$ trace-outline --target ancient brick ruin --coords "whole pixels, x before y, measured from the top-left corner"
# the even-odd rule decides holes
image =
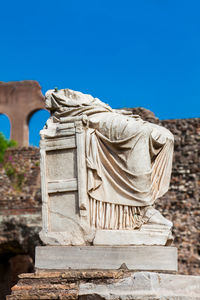
[[[28,124],[31,117],[33,113],[45,107],[44,102],[44,96],[42,95],[41,88],[38,82],[33,80],[24,80],[26,81],[12,82],[0,82],[0,114],[6,114],[10,121],[11,125],[11,139],[17,140],[18,146],[29,146],[29,133]]]

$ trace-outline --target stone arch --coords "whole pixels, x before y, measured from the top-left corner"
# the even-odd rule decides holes
[[[29,130],[29,145],[33,145],[39,146],[39,141],[40,137],[39,136],[39,132],[44,126],[46,122],[50,115],[50,114],[47,110],[43,109],[36,109],[30,113],[27,118],[27,123]],[[31,131],[33,126],[31,122],[34,122],[34,135]]]
[[[40,85],[37,81],[29,80],[13,82],[0,82],[0,112],[7,115],[9,117],[11,124],[11,138],[17,141],[19,146],[29,146],[29,130],[27,120],[28,117],[33,111],[45,108],[44,96],[42,94]]]
[[[2,113],[0,111],[0,132],[2,132],[4,136],[8,139],[10,139],[11,126],[11,122],[10,121],[9,116],[6,115],[8,114]]]

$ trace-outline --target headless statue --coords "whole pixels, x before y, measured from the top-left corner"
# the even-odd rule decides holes
[[[171,229],[172,223],[163,217],[153,206],[156,200],[162,196],[168,191],[171,174],[174,138],[170,131],[160,126],[144,121],[137,115],[131,115],[124,111],[116,111],[109,106],[98,99],[91,96],[67,89],[60,90],[49,90],[46,94],[46,107],[51,113],[51,117],[49,121],[55,123],[75,117],[83,116],[83,119],[87,127],[86,134],[86,147],[87,183],[87,191],[89,198],[90,224],[92,228],[122,230],[127,229],[131,230],[140,228],[144,223],[149,224],[158,224]]]

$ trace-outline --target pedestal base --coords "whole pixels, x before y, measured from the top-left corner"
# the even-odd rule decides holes
[[[155,245],[160,246],[171,245],[173,239],[172,234],[170,229],[165,226],[157,225],[148,225],[144,224],[139,230],[97,230],[93,242],[94,245],[107,245],[111,246],[118,245],[123,246],[138,245],[151,246]]]
[[[200,276],[193,276],[177,275],[149,272],[131,272],[122,270],[114,271],[74,271],[56,272],[42,270],[32,274],[25,274],[19,275],[20,280],[17,285],[12,288],[12,295],[7,296],[7,300],[26,299],[60,299],[95,300],[99,299],[104,300],[112,300],[116,299],[127,300],[177,300],[196,300],[200,299]]]
[[[153,246],[77,246],[42,246],[40,247],[36,247],[36,254],[35,267],[39,269],[51,269],[64,270],[68,269],[81,270],[116,270],[122,268],[120,267],[130,270],[162,271],[168,271],[172,272],[177,271],[177,250],[175,247]]]

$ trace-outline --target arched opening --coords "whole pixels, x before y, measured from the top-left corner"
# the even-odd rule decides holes
[[[42,109],[34,111],[30,114],[27,121],[28,121],[29,131],[29,145],[38,147],[39,145],[40,138],[39,133],[40,131],[44,126],[46,122],[50,115],[50,113],[46,110]]]
[[[4,133],[2,134],[7,138],[5,139],[10,139],[10,135],[11,129],[10,121],[7,115],[5,114],[0,114],[0,132]]]

